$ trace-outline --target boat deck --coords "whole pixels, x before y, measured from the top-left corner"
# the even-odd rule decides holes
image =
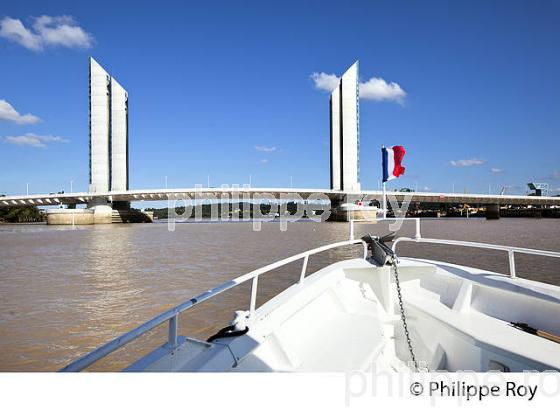
[[[519,371],[529,368],[539,370],[560,369],[560,345],[552,341],[536,336],[515,328],[509,323],[521,321],[553,333],[558,332],[559,323],[549,319],[558,313],[559,299],[558,290],[551,286],[517,278],[513,280],[506,276],[486,271],[438,262],[407,260],[401,265],[412,267],[425,263],[436,268],[432,275],[425,275],[419,278],[404,278],[403,293],[407,310],[413,317],[414,326],[427,328],[422,332],[424,341],[433,352],[439,346],[450,352],[454,346],[461,345],[462,354],[452,357],[447,353],[444,368],[448,370],[460,370],[471,369],[473,360],[481,360],[482,371],[491,370],[486,356],[496,358],[503,355],[510,371]],[[436,333],[438,337],[428,337]],[[476,359],[468,356],[475,355]]]

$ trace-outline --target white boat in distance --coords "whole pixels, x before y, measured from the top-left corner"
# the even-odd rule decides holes
[[[560,258],[560,253],[547,251],[470,242],[421,238],[420,223],[416,218],[416,237],[385,238],[367,237],[353,240],[353,221],[349,240],[320,247],[285,259],[241,276],[178,305],[66,366],[62,371],[80,371],[166,321],[170,324],[167,343],[122,370],[156,372],[329,372],[362,370],[383,372],[444,371],[501,371],[506,372],[560,370],[560,287],[515,277],[515,254],[520,253]],[[177,335],[178,314],[246,281],[252,281],[250,305],[248,311],[237,311],[231,324],[206,341]],[[438,261],[396,257],[396,245],[406,241],[499,250],[508,252],[510,271],[508,275]],[[297,260],[303,263],[299,281],[256,309],[259,276]],[[310,256],[330,249],[356,245],[363,246],[363,257],[339,261],[306,277],[307,262]],[[392,249],[385,244],[393,239]]]

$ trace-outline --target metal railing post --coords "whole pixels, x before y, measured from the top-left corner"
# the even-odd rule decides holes
[[[178,314],[177,314],[172,317],[168,320],[169,325],[168,334],[168,343],[171,348],[175,348],[177,345],[177,324]]]
[[[306,255],[304,258],[301,272],[300,276],[299,283],[302,284],[304,280],[307,267],[308,263],[309,255]]]
[[[512,250],[508,250],[509,264],[510,274],[510,278],[516,278],[516,271],[515,266],[514,251]]]
[[[420,225],[420,218],[416,218],[416,230],[415,239],[419,239],[421,238]]]
[[[256,306],[256,302],[258,283],[258,277],[260,276],[255,276],[252,280],[251,296],[250,303],[250,318],[253,318],[255,312]]]

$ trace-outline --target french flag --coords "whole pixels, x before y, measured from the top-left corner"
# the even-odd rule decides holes
[[[388,181],[399,177],[404,174],[405,168],[401,164],[404,157],[406,151],[403,146],[395,146],[388,148],[382,146],[382,155],[383,177],[383,183]]]

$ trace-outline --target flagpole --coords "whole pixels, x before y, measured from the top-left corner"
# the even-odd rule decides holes
[[[387,213],[386,192],[386,181],[384,181],[384,177],[382,174],[382,181],[383,179],[382,185],[383,195],[382,193],[383,212],[383,217],[385,220]],[[382,154],[385,147],[386,146],[382,145]]]
[[[383,204],[383,218],[386,219],[387,212],[387,208],[386,191],[386,182],[383,182],[382,186],[383,190],[383,200],[382,198]]]

